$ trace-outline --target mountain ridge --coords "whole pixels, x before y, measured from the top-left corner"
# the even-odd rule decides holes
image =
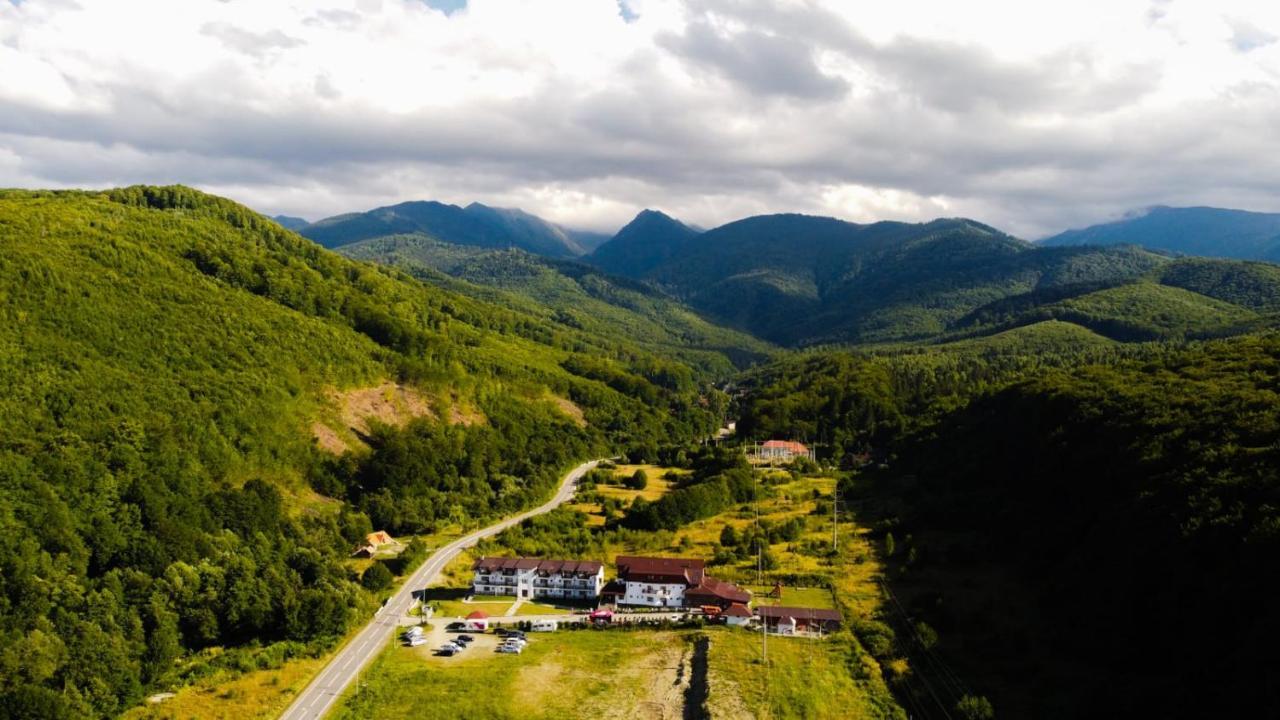
[[[1280,213],[1266,213],[1204,206],[1176,207],[1158,205],[1114,221],[1066,231],[1041,240],[1039,244],[1047,246],[1134,244],[1154,250],[1186,255],[1280,262]]]

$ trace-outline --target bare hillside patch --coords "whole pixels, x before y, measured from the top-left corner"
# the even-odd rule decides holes
[[[560,411],[571,418],[576,425],[581,428],[585,428],[588,424],[583,411],[580,407],[569,399],[553,395],[551,398],[553,402]]]

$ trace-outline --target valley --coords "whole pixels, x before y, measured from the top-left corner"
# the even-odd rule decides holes
[[[0,192],[5,345],[0,517],[12,545],[3,562],[4,702],[52,717],[277,717],[292,703],[304,717],[398,717],[426,705],[458,717],[569,716],[612,707],[636,717],[991,717],[1057,717],[1265,706],[1268,671],[1255,664],[1273,622],[1262,601],[1273,546],[1280,271],[1266,262],[1171,256],[1131,246],[1039,247],[968,219],[862,225],[793,214],[751,218],[704,231],[648,211],[613,238],[572,252],[502,240],[511,233],[573,239],[572,233],[522,213],[412,207],[321,227],[366,229],[329,251],[235,203],[182,187],[138,187],[99,192]],[[830,612],[838,624],[803,637],[761,636],[695,604],[677,621],[572,629],[606,594],[578,604],[475,593],[471,567],[482,556],[597,561],[605,578],[628,574],[628,557],[698,561],[712,580],[699,593],[750,593],[741,620],[756,628],[776,606],[810,624]],[[396,624],[458,621],[479,610],[500,622],[567,621],[521,654],[477,653],[455,660],[389,641]],[[1227,593],[1241,613],[1214,621],[1215,633],[1169,640],[1188,616],[1215,617]],[[458,212],[490,229],[470,245],[432,235],[441,216],[470,233]],[[547,507],[565,471],[591,457],[617,457],[590,472]],[[766,439],[776,449],[803,443],[802,456],[748,463]],[[1219,659],[1215,667],[1169,664],[1184,653]],[[366,536],[393,535],[393,551],[364,550]],[[471,546],[460,539],[486,526],[502,531]],[[1128,673],[1123,693],[1110,692],[1103,678]],[[1054,648],[1040,663],[1024,662],[1031,646]],[[548,511],[514,524],[502,520],[537,507]],[[1095,650],[1114,641],[1126,647],[1100,660]]]

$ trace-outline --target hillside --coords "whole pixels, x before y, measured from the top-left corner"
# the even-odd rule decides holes
[[[1112,222],[1064,232],[1041,241],[1045,246],[1070,246],[1132,244],[1159,251],[1186,255],[1261,260],[1280,262],[1280,214],[1204,207],[1180,208],[1157,206],[1135,216]]]
[[[440,272],[462,281],[449,284],[450,288],[569,329],[581,329],[601,336],[625,338],[651,351],[674,356],[717,377],[728,377],[734,370],[765,359],[775,348],[746,334],[714,325],[650,286],[608,275],[582,263],[554,260],[520,251],[492,251],[443,243],[421,235],[403,235],[368,240],[339,248],[346,256],[399,267],[420,278],[443,282]]]
[[[629,343],[559,326],[416,281],[403,273],[341,258],[236,204],[184,188],[137,187],[103,192],[0,192],[0,316],[9,330],[0,350],[0,523],[7,547],[0,564],[0,704],[31,717],[115,716],[150,690],[219,667],[249,667],[323,649],[341,635],[357,609],[377,602],[340,561],[372,526],[399,534],[430,533],[446,522],[468,524],[530,504],[545,494],[563,467],[606,447],[702,435],[718,423],[719,397],[702,389],[692,368]],[[319,424],[339,431],[352,452],[338,458],[316,444]]]
[[[460,245],[504,249],[514,247],[550,257],[568,258],[583,255],[593,243],[602,242],[598,235],[567,230],[521,210],[489,207],[475,202],[464,208],[432,201],[413,201],[375,209],[367,212],[346,214],[324,219],[301,228],[299,232],[326,247],[333,248],[372,238],[398,234],[422,233],[442,241]]]
[[[661,212],[647,209],[640,213],[609,240],[597,248],[588,261],[612,274],[635,278],[643,277],[659,265],[682,256],[700,232]]]
[[[894,627],[911,672],[898,671],[897,695],[915,717],[944,717],[961,693],[990,697],[997,717],[1206,716],[1274,715],[1280,708],[1275,665],[1267,660],[1280,633],[1269,599],[1280,582],[1275,571],[1280,424],[1280,336],[1273,333],[1186,345],[1109,343],[1069,325],[1051,321],[964,343],[875,354],[830,351],[791,358],[751,373],[738,430],[750,438],[808,437],[851,468],[872,461],[842,484],[845,501],[880,544],[893,603],[882,609],[882,619]]]

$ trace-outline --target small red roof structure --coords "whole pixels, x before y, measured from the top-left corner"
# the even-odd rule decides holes
[[[466,616],[466,620],[480,620],[489,618],[488,614],[480,610],[476,610]]]
[[[385,531],[376,531],[368,534],[366,537],[367,544],[375,546],[392,543],[394,539]]]
[[[753,617],[753,614],[744,604],[734,602],[722,614],[729,617],[748,618]]]
[[[724,607],[733,603],[745,604],[751,600],[751,593],[731,583],[718,580],[704,574],[701,583],[685,591],[685,595],[688,601],[709,604],[714,604]]]
[[[774,440],[770,440],[763,443],[762,447],[767,450],[782,450],[791,452],[793,454],[806,454],[810,451],[804,444],[794,441]]]

